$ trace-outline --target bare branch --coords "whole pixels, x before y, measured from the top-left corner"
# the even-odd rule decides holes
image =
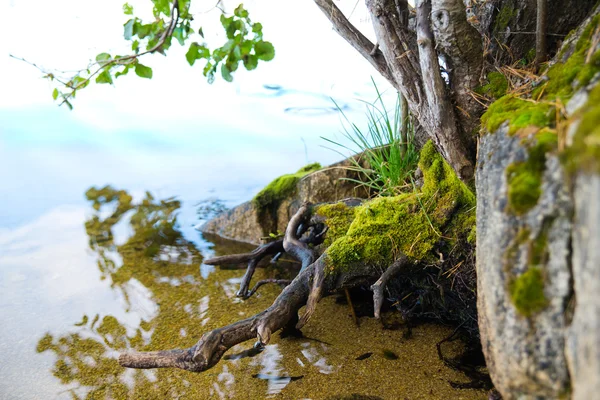
[[[382,52],[376,49],[376,45],[363,35],[355,26],[351,24],[338,7],[334,4],[332,0],[315,0],[315,2],[331,22],[335,31],[359,52],[364,58],[368,60],[383,77],[392,83],[394,80]]]
[[[536,34],[536,56],[535,63],[537,67],[543,62],[547,61],[547,27],[548,23],[547,12],[547,0],[537,0]]]

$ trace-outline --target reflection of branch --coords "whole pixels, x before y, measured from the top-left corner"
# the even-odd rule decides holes
[[[108,67],[114,65],[126,65],[139,57],[159,51],[166,41],[172,35],[177,23],[179,19],[179,0],[173,0],[171,11],[171,19],[167,28],[155,46],[145,51],[138,54],[134,54],[105,61],[95,62],[91,63],[88,68],[98,64],[100,66],[84,80],[75,86],[74,86],[69,82],[66,83],[59,79],[53,74],[35,64],[24,59],[13,55],[8,55],[11,57],[29,64],[56,80],[63,85],[71,89],[71,92],[63,96],[63,101],[58,105],[62,105],[68,103],[68,99],[72,98],[77,90],[86,86],[93,77]],[[78,73],[82,71],[81,69]]]

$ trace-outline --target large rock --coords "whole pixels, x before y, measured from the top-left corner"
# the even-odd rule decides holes
[[[575,308],[572,322],[568,332],[567,345],[567,354],[572,381],[573,394],[572,398],[578,400],[594,399],[600,397],[600,176],[584,174],[577,177],[575,187],[575,214],[572,245],[573,249],[572,268],[575,297]]]
[[[556,398],[565,393],[569,386],[569,374],[564,353],[565,333],[567,326],[566,310],[570,293],[570,279],[571,203],[565,177],[557,157],[548,157],[542,185],[542,194],[536,206],[524,215],[517,216],[507,210],[508,203],[506,169],[512,163],[522,161],[527,157],[527,151],[520,145],[521,137],[507,135],[508,128],[504,126],[497,133],[485,135],[480,142],[480,160],[477,170],[477,259],[479,327],[486,361],[495,385],[505,399],[522,398]],[[543,268],[543,292],[548,304],[544,308],[528,316],[517,310],[511,297],[511,284],[531,268],[532,248],[542,235],[547,235],[546,249],[548,253]]]
[[[200,228],[202,232],[218,235],[225,238],[255,244],[261,244],[261,237],[269,236],[269,233],[284,232],[289,220],[303,202],[319,203],[324,202],[332,202],[350,197],[367,198],[369,193],[362,187],[357,187],[356,183],[346,180],[350,179],[359,179],[356,172],[349,169],[354,164],[348,159],[307,175],[299,181],[294,192],[287,198],[280,202],[273,216],[268,216],[269,221],[265,221],[265,214],[261,215],[251,200],[230,210],[207,222]]]

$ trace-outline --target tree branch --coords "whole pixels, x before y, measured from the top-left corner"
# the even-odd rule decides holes
[[[466,150],[461,140],[461,136],[457,127],[457,123],[452,105],[446,92],[445,84],[441,76],[438,55],[436,51],[429,19],[431,12],[431,0],[417,0],[417,40],[419,51],[419,56],[424,88],[427,100],[430,123],[433,129],[430,135],[436,147],[456,172],[461,180],[468,181],[472,179],[474,172],[473,165],[467,156]],[[419,121],[423,121],[422,115]]]
[[[394,82],[394,79],[389,69],[382,52],[376,49],[376,45],[363,35],[355,26],[351,24],[338,7],[334,4],[332,0],[315,0],[316,4],[331,22],[335,31],[359,52],[363,57],[369,61],[382,76],[390,82]]]
[[[465,143],[474,146],[472,133],[480,124],[479,118],[483,112],[483,108],[470,94],[480,83],[480,79],[483,67],[483,48],[482,37],[479,33],[467,20],[467,15],[463,0],[432,0],[432,9],[431,18],[433,30],[435,37],[436,50],[440,51],[444,56],[456,109],[461,111],[455,113],[460,122],[462,138]]]

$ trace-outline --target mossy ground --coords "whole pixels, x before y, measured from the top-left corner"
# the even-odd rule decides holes
[[[419,164],[424,176],[424,183],[421,190],[392,197],[383,197],[374,199],[354,208],[352,214],[338,209],[344,206],[338,206],[318,209],[317,213],[328,214],[333,217],[327,223],[334,227],[334,240],[328,248],[328,262],[329,272],[342,271],[354,265],[361,264],[374,265],[386,268],[402,253],[416,260],[432,260],[438,257],[431,252],[434,247],[442,238],[452,241],[460,237],[467,238],[475,223],[475,197],[471,190],[458,179],[454,172],[437,152],[430,141],[422,148]],[[334,216],[334,210],[340,214]]]

